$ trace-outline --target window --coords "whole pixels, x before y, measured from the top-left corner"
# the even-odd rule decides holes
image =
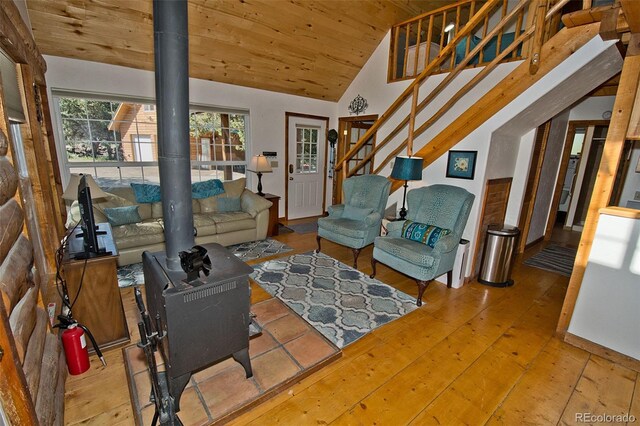
[[[158,160],[158,137],[156,108],[153,103],[110,99],[100,99],[55,93],[56,117],[60,129],[59,150],[64,153],[62,165],[70,173],[91,173],[101,186],[122,186],[134,182],[144,182],[159,183]],[[215,178],[229,180],[244,176],[246,164],[246,128],[248,121],[248,114],[244,112],[228,112],[198,106],[193,108],[190,117],[190,142],[192,182]]]
[[[308,174],[313,173],[317,173],[318,169],[318,134],[320,129],[316,127],[304,126],[296,126],[296,173]]]

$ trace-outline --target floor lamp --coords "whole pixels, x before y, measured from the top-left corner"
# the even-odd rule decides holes
[[[423,161],[421,157],[397,156],[395,159],[393,168],[391,173],[391,177],[398,180],[404,180],[404,190],[402,207],[399,213],[401,221],[406,218],[407,211],[405,207],[406,198],[408,183],[409,180],[422,180],[422,169]]]

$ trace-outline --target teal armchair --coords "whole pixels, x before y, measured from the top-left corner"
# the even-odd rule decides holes
[[[357,268],[357,259],[361,249],[368,245],[372,244],[375,238],[380,235],[381,224],[389,194],[391,183],[386,177],[375,175],[362,175],[346,179],[343,184],[344,198],[345,203],[328,207],[329,216],[318,219],[317,248],[316,252],[321,251],[321,239],[324,238],[331,241],[351,248],[354,256],[354,268]]]
[[[407,195],[408,210],[407,219],[412,221],[435,226],[439,228],[449,230],[449,234],[440,237],[432,247],[422,242],[405,238],[402,234],[405,221],[390,222],[387,227],[388,235],[375,238],[372,262],[372,279],[376,273],[376,263],[380,262],[415,279],[418,286],[417,306],[421,306],[423,293],[432,280],[447,272],[448,287],[451,287],[452,270],[458,246],[468,219],[475,196],[462,188],[448,185],[433,185],[410,190]]]

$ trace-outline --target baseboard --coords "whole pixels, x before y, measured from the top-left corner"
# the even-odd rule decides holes
[[[544,235],[537,239],[525,245],[525,250],[529,249],[530,248],[543,241],[544,239]]]
[[[565,342],[582,349],[613,362],[617,363],[640,373],[640,360],[631,357],[578,336],[577,336],[567,332],[564,335],[564,340]]]

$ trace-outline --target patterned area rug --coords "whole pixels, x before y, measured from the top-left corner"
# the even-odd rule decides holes
[[[417,308],[414,298],[364,274],[322,253],[311,252],[268,261],[254,266],[255,272],[250,276],[270,294],[280,299],[338,347],[342,348],[382,325],[400,317]]]
[[[262,258],[294,250],[285,244],[273,239],[268,238],[264,240],[234,245],[227,247],[237,257],[244,261]],[[118,282],[120,288],[144,284],[144,279],[142,263],[138,263],[124,266],[118,268]]]
[[[571,276],[576,255],[576,249],[572,248],[555,245],[549,245],[540,252],[528,259],[524,261],[524,264],[530,266],[558,273],[567,276]]]

